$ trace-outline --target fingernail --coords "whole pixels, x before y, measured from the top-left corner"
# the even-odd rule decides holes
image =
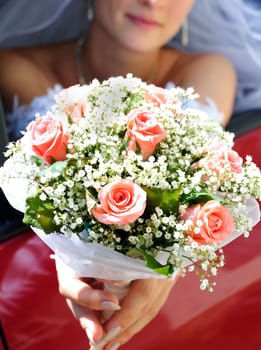
[[[112,302],[108,301],[104,301],[106,302],[102,302],[101,304],[104,310],[114,310],[112,311],[120,310],[121,308],[121,306]]]
[[[108,333],[102,338],[105,339],[106,337],[106,340],[110,340],[114,338],[122,329],[122,327],[118,326],[117,326],[113,328],[108,331]]]
[[[88,349],[91,350],[101,350],[103,348],[103,344],[102,346],[97,346],[97,344],[93,344],[95,345],[90,345],[92,346]]]
[[[93,335],[90,329],[86,328],[86,330],[85,330],[90,343],[94,343]]]
[[[115,326],[117,327],[112,328],[99,342],[93,345],[90,349],[91,350],[100,350],[111,340],[123,329],[119,326]]]
[[[89,350],[101,350],[103,348],[104,344],[99,345],[97,344],[92,344],[94,345],[89,344],[91,345]]]
[[[122,344],[118,343],[116,343],[112,345],[112,348],[111,346],[109,350],[117,350],[120,346]]]

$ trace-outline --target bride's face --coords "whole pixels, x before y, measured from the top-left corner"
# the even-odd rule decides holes
[[[94,23],[100,27],[104,33],[112,38],[118,43],[132,50],[144,52],[156,49],[163,45],[177,33],[186,17],[193,4],[193,0],[94,0]]]

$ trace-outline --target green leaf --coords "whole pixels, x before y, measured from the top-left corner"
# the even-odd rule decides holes
[[[50,172],[56,175],[59,174],[60,176],[67,165],[67,161],[57,161],[55,162],[47,168],[42,171],[41,174],[42,175],[44,175],[44,173]]]
[[[158,273],[163,275],[168,276],[172,275],[174,270],[173,271],[173,267],[171,264],[167,264],[163,265],[156,260],[152,255],[141,249],[138,250],[142,253],[146,261],[146,267],[147,267]]]
[[[192,204],[205,203],[209,201],[209,200],[213,200],[221,202],[223,201],[222,198],[220,198],[215,195],[209,193],[203,190],[202,190],[198,192],[197,191],[193,191],[187,194],[183,194],[181,197],[181,203],[188,203]]]
[[[42,158],[41,158],[37,156],[33,155],[32,158],[31,158],[34,163],[38,166],[40,166],[44,163]]]
[[[173,266],[169,264],[167,264],[159,268],[155,268],[152,270],[160,274],[167,276],[171,276],[173,274],[174,270],[173,271]]]
[[[54,218],[54,208],[51,202],[47,201],[42,201],[39,197],[41,193],[37,193],[34,197],[28,197],[26,201],[26,208],[23,220],[24,223],[41,229],[46,233],[56,232],[58,229],[53,220]]]
[[[177,212],[179,204],[179,199],[181,190],[180,189],[174,190],[164,190],[157,188],[155,188],[143,187],[147,194],[147,202],[146,209],[144,215],[147,216],[151,215],[155,210],[156,207],[160,207],[163,211],[164,213],[168,214]]]
[[[180,193],[181,191],[178,189],[173,191],[167,190],[163,190],[162,193],[162,199],[160,205],[160,207],[164,212],[169,213],[171,212],[176,213],[178,209]]]
[[[124,151],[125,151],[128,146],[129,142],[129,139],[125,138],[127,139],[124,139],[120,148],[120,151],[119,149],[120,154]]]
[[[143,97],[139,94],[135,93],[136,94],[130,93],[128,97],[127,98],[127,107],[125,109],[125,114],[128,114],[131,110],[136,108],[140,106],[143,101]]]
[[[143,255],[143,251],[137,248],[132,248],[128,250],[126,254],[128,256],[134,258],[141,258],[145,257]]]

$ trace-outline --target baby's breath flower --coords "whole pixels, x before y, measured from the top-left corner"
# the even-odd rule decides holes
[[[50,165],[27,149],[21,141],[8,144],[6,155],[9,158],[0,172],[0,185],[19,179],[25,181],[28,195],[35,201],[46,214],[51,213],[46,221],[51,222],[56,231],[69,237],[75,234],[86,242],[94,242],[131,256],[137,255],[141,260],[143,252],[157,259],[164,252],[167,263],[181,270],[181,274],[194,271],[200,277],[200,289],[212,291],[214,284],[211,279],[224,264],[224,253],[218,248],[220,243],[206,244],[198,243],[188,235],[192,232],[199,239],[206,226],[206,220],[199,218],[185,217],[193,205],[196,211],[205,203],[210,200],[218,201],[225,206],[233,218],[235,230],[248,236],[253,224],[248,211],[249,206],[253,198],[261,198],[261,178],[259,168],[254,164],[251,156],[247,156],[241,170],[236,173],[226,157],[219,157],[221,149],[232,150],[234,134],[224,131],[220,124],[212,120],[204,112],[185,107],[198,96],[191,87],[186,90],[176,87],[170,88],[166,93],[166,101],[159,104],[145,98],[152,87],[129,74],[125,77],[114,77],[102,82],[95,80],[87,86],[75,86],[69,91],[65,90],[58,97],[52,113],[63,125],[68,135],[65,160],[56,161],[54,156]],[[144,110],[156,116],[155,123],[160,126],[166,135],[156,146],[145,160],[142,149],[144,143],[134,136],[132,141],[137,147],[130,147],[128,128],[129,113],[135,109]],[[126,194],[124,187],[114,196],[100,194],[106,184],[123,180],[135,182],[146,194],[146,203],[134,221],[124,220],[119,224],[105,224],[94,217],[93,211],[97,206],[100,213],[108,209],[107,216],[111,215],[111,211],[120,212],[123,218],[125,209],[134,210],[131,201],[136,193]],[[68,115],[71,105],[76,106],[78,102],[85,104],[83,115],[75,123]],[[102,206],[103,197],[109,198],[113,201]],[[121,208],[127,202],[127,208]],[[29,209],[27,217],[32,215]],[[116,205],[121,202],[120,209]]]
[[[200,288],[202,290],[206,290],[209,286],[209,281],[207,279],[203,279],[201,283]]]

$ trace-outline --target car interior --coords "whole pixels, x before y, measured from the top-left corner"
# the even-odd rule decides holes
[[[22,219],[23,215],[13,208],[11,206],[6,199],[1,189],[0,191],[0,242],[5,240],[18,234],[22,232],[26,229],[26,225],[22,224]],[[8,141],[7,136],[6,126],[5,124],[2,103],[0,103],[0,166],[2,165],[5,159],[4,154],[6,145]]]

